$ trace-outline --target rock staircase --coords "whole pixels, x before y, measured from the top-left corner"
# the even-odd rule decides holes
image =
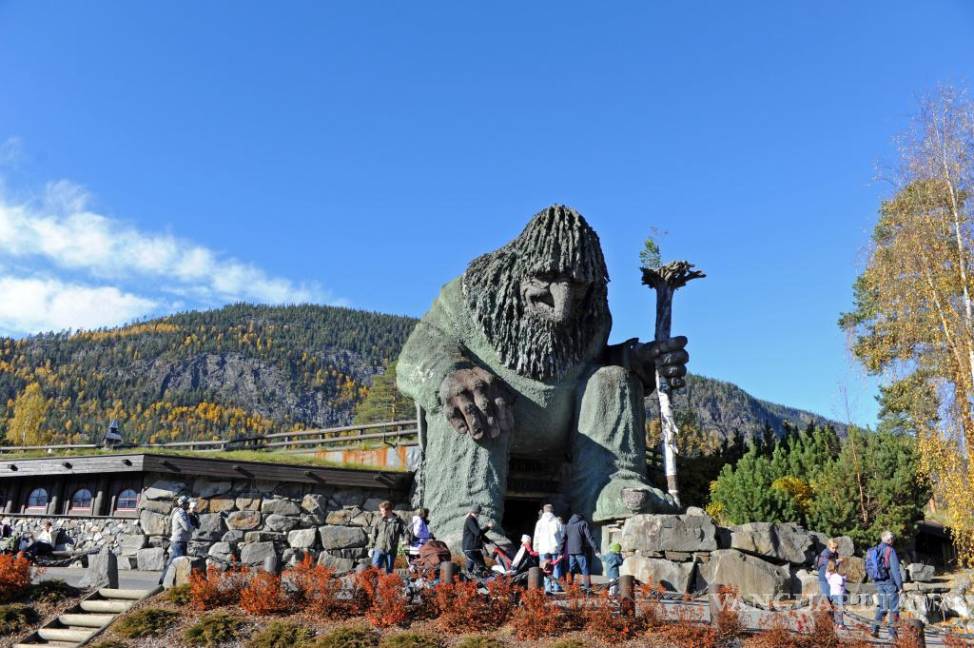
[[[59,648],[75,648],[84,645],[104,630],[119,616],[141,600],[157,592],[158,588],[149,590],[100,588],[77,604],[25,638],[19,643],[14,644],[13,648],[36,648],[40,646],[47,646]]]

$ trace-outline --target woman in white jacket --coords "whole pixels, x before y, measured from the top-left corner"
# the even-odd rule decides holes
[[[541,516],[536,524],[533,541],[533,547],[542,560],[546,560],[553,565],[552,579],[545,578],[545,591],[558,592],[562,589],[558,582],[562,573],[562,565],[561,556],[564,538],[564,526],[554,514],[552,504],[545,504]]]

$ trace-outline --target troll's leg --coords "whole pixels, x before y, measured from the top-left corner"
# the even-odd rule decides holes
[[[645,415],[643,386],[636,376],[622,367],[604,366],[592,370],[581,383],[576,412],[577,429],[573,437],[571,494],[573,510],[596,522],[627,517],[639,512],[664,512],[675,510],[675,504],[670,496],[649,485],[646,478]],[[628,490],[625,500],[623,490]]]
[[[459,548],[466,515],[475,504],[483,508],[478,520],[482,527],[489,521],[495,523],[495,531],[502,532],[500,525],[503,515],[509,463],[510,435],[502,435],[498,438],[475,441],[468,435],[457,433],[439,411],[427,415],[428,431],[422,475],[422,505],[430,510],[430,528],[437,538],[446,542],[452,547]]]

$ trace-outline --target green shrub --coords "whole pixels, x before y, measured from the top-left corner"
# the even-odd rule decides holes
[[[61,580],[51,580],[38,583],[31,586],[28,592],[28,599],[34,602],[50,604],[56,604],[66,599],[75,597],[80,595],[81,591]]]
[[[192,594],[190,584],[185,584],[170,588],[165,594],[165,599],[170,602],[176,605],[183,606],[190,604],[192,599]]]
[[[373,648],[379,644],[379,635],[372,629],[362,626],[337,628],[313,642],[301,648]],[[404,646],[413,644],[395,644]],[[422,644],[414,644],[417,646]]]
[[[314,637],[314,631],[306,626],[284,621],[274,621],[253,636],[247,645],[250,648],[294,648],[299,645],[303,646],[308,644]]]
[[[20,632],[38,620],[38,615],[34,609],[25,605],[12,604],[0,606],[0,636]]]
[[[442,648],[444,644],[442,640],[436,637],[430,635],[411,632],[406,632],[383,637],[379,644],[380,648]]]
[[[174,624],[178,616],[176,612],[154,608],[147,608],[132,613],[121,618],[114,627],[115,631],[124,638],[136,638],[161,635]]]
[[[476,636],[469,636],[462,639],[456,646],[456,648],[505,648],[506,644],[498,639],[489,636],[481,635]],[[561,645],[565,642],[559,642],[558,646],[562,648],[585,648],[582,644]]]
[[[242,620],[225,612],[216,612],[203,616],[193,625],[184,632],[184,640],[192,646],[203,646],[211,648],[237,639],[244,624]]]
[[[548,648],[587,648],[588,644],[578,639],[563,639],[551,644],[550,644]]]

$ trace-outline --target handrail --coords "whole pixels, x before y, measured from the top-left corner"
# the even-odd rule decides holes
[[[274,433],[221,440],[192,440],[119,447],[118,450],[129,450],[137,452],[139,448],[161,449],[222,450],[233,448],[264,450],[279,448],[299,448],[306,451],[318,446],[327,447],[337,443],[350,444],[378,439],[399,439],[418,435],[417,420],[407,419],[388,422]],[[70,450],[93,450],[103,447],[96,444],[62,444],[58,445],[14,446],[0,446],[0,455],[30,451],[47,451],[53,454],[59,451]],[[400,428],[385,432],[365,432],[382,428]],[[357,432],[357,434],[344,434],[350,432]],[[404,445],[398,442],[394,445]]]

